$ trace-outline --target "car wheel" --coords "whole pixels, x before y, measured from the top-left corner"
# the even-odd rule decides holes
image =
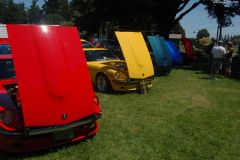
[[[96,83],[97,89],[101,92],[106,92],[111,90],[111,85],[109,80],[107,76],[103,74],[98,74],[96,78]]]

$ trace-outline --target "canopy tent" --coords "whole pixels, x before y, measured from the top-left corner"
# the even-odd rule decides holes
[[[150,54],[152,54],[152,58],[154,65],[155,63],[155,68],[156,72],[165,71],[167,71],[169,73],[171,71],[172,59],[171,59],[168,47],[163,37],[159,36],[149,36],[147,37],[153,52]]]
[[[168,47],[170,55],[171,56],[173,65],[178,65],[182,64],[183,59],[181,54],[180,53],[178,49],[174,43],[175,42],[170,41],[166,41],[166,43]]]

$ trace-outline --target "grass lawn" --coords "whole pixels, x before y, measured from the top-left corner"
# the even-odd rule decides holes
[[[54,160],[62,160],[67,159],[72,160],[76,159],[85,160],[111,160],[115,159],[124,160],[142,160],[181,159],[185,160],[189,159],[198,160],[209,159],[224,160],[228,159],[231,160],[240,159],[240,82],[236,80],[230,80],[221,78],[215,81],[207,79],[207,75],[195,70],[190,70],[176,69],[167,77],[158,77],[153,82],[153,87],[150,94],[142,95],[136,93],[120,94],[97,94],[100,97],[103,117],[100,121],[100,130],[94,139],[50,151],[39,152],[28,154],[12,156],[1,153],[0,159],[12,159],[16,158],[20,159],[45,160],[49,159]]]

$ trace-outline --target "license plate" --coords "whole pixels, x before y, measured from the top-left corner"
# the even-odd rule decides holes
[[[140,86],[148,86],[148,84],[146,80],[141,80],[140,82]]]
[[[74,134],[73,129],[69,129],[71,130],[67,130],[55,132],[53,134],[54,141],[60,141],[72,139],[74,136]]]
[[[146,80],[143,80],[139,81],[139,87],[140,93],[144,94],[144,93],[148,92],[147,93],[149,92],[149,88],[148,83]]]

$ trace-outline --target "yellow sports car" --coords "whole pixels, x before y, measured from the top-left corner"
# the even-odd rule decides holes
[[[142,37],[140,35],[144,43],[138,43],[136,51],[134,51],[135,46],[130,44],[124,45],[121,41],[125,42],[124,37],[120,37],[119,41],[126,61],[121,60],[113,54],[110,50],[102,48],[84,48],[85,55],[87,60],[88,67],[91,75],[91,79],[94,85],[96,85],[98,90],[102,92],[106,92],[112,89],[119,91],[129,91],[138,90],[141,92],[148,90],[148,88],[152,86],[151,81],[154,75],[153,68],[149,53],[147,49],[146,45]],[[135,35],[134,33],[135,39],[139,38],[139,34]],[[129,39],[131,42],[132,38]],[[119,36],[119,34],[116,35]]]
[[[139,81],[134,82],[129,79],[127,67],[125,61],[119,60],[110,50],[102,48],[84,48],[85,55],[87,60],[88,67],[91,75],[91,79],[94,85],[96,85],[97,89],[102,92],[106,92],[112,89],[115,90],[121,91],[136,90],[137,88],[137,82]]]

